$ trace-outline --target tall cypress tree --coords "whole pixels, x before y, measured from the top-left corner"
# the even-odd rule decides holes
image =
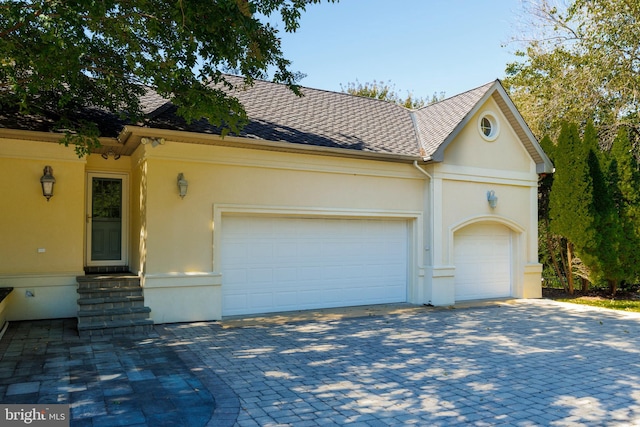
[[[599,156],[594,149],[590,149],[588,161],[593,188],[593,203],[595,238],[595,246],[584,248],[583,260],[590,270],[590,278],[592,282],[607,281],[612,294],[616,293],[617,285],[624,276],[623,262],[620,256],[620,247],[623,243],[624,235],[622,231],[622,222],[615,205],[614,200],[616,192],[616,171],[615,162],[608,162],[610,167],[606,175],[602,168],[601,162],[607,163],[604,155]]]
[[[554,174],[548,174],[540,177],[538,188],[538,212],[539,248],[540,262],[551,267],[562,284],[565,290],[570,290],[566,278],[569,278],[569,272],[563,255],[566,244],[561,236],[553,233],[550,228],[549,205],[549,201],[554,178]],[[540,140],[540,146],[554,164],[556,147],[550,137],[547,135]]]
[[[556,169],[549,201],[550,230],[554,233],[563,236],[567,239],[567,258],[569,270],[569,293],[574,292],[572,268],[574,247],[586,254],[587,248],[594,248],[596,244],[595,215],[593,211],[593,187],[587,160],[588,152],[579,135],[577,125],[564,123],[562,127],[555,150],[555,163]]]
[[[610,228],[615,220],[610,213],[609,193],[604,174],[601,167],[601,151],[598,144],[598,133],[590,120],[585,127],[582,142],[583,149],[587,154],[587,167],[592,186],[591,198],[588,208],[593,220],[588,226],[593,238],[583,242],[584,246],[577,249],[581,261],[587,268],[586,275],[582,276],[583,291],[587,291],[589,282],[601,281],[604,275],[605,265],[610,265],[602,257],[600,250],[612,242],[604,236],[600,227],[606,224],[608,228],[605,234],[614,233]]]
[[[613,201],[621,226],[621,232],[619,250],[620,261],[624,268],[623,280],[636,281],[640,275],[640,253],[637,249],[640,245],[640,173],[637,160],[633,155],[631,142],[625,129],[620,129],[615,139],[610,152],[609,179],[609,186],[614,190]]]

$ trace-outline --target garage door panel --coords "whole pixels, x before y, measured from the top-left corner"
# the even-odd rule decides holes
[[[230,268],[225,271],[225,282],[231,284],[229,285],[243,284],[247,282],[247,271],[244,269],[234,269]]]
[[[231,264],[239,262],[247,257],[248,253],[247,248],[248,245],[244,242],[237,241],[231,242],[225,247],[226,252],[227,262]]]
[[[389,220],[253,217],[229,216],[222,219],[221,261],[223,278],[223,315],[243,314],[364,304],[406,301],[407,273],[407,222],[402,220]]]
[[[281,305],[284,307],[295,307],[296,303],[298,299],[297,292],[291,291],[287,292],[280,292],[275,295],[275,296],[278,300],[279,305]]]
[[[250,283],[255,283],[257,284],[264,283],[268,284],[273,282],[273,270],[270,268],[256,268],[252,269],[249,269],[246,277],[246,281]]]
[[[274,295],[270,292],[263,292],[259,293],[253,293],[249,295],[249,304],[252,308],[258,312],[264,311],[264,310],[273,305],[273,301]]]
[[[297,257],[299,252],[298,245],[295,241],[285,241],[283,242],[276,242],[274,245],[274,255],[277,257]]]
[[[474,224],[454,233],[454,263],[456,267],[455,280],[455,286],[456,300],[480,299],[506,297],[511,295],[511,259],[512,255],[511,240],[511,232],[507,227],[497,224]]]
[[[248,305],[248,301],[247,296],[245,293],[240,293],[236,294],[228,294],[223,297],[223,304],[234,306],[243,306]]]
[[[292,282],[296,282],[298,279],[298,269],[292,267],[290,268],[274,268],[274,280],[280,283]]]

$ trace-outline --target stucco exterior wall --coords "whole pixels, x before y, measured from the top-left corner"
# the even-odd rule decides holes
[[[151,308],[154,321],[170,321],[191,312],[211,318],[220,318],[221,312],[219,289],[224,280],[214,265],[214,235],[216,227],[224,226],[214,222],[214,208],[219,205],[261,209],[285,208],[294,213],[298,210],[308,216],[310,209],[337,212],[343,209],[366,215],[372,212],[422,211],[424,179],[408,164],[346,159],[257,150],[175,143],[168,140],[163,146],[142,148],[146,174],[145,219],[146,250],[144,271],[145,300]],[[177,176],[182,172],[189,183],[187,195],[182,199],[178,195]],[[203,293],[202,286],[210,286],[211,293]],[[416,276],[416,262],[411,275]]]
[[[530,171],[535,173],[535,164],[520,141],[512,128],[494,100],[490,98],[470,119],[457,136],[454,142],[449,145],[445,151],[444,164],[460,166],[467,168],[479,168],[488,171],[504,171],[523,172]],[[496,139],[492,141],[488,141],[482,138],[479,129],[479,124],[481,117],[486,114],[490,114],[497,119],[499,127],[499,133]]]
[[[19,140],[2,140],[0,144],[0,189],[4,202],[0,214],[0,286],[10,286],[15,288],[7,299],[7,320],[13,320],[67,317],[75,315],[75,300],[68,298],[75,293],[76,285],[75,276],[83,274],[83,253],[84,201],[85,181],[84,177],[85,161],[77,158],[72,149],[54,143]],[[55,179],[54,195],[48,203],[42,194],[40,180],[45,165],[52,166]]]
[[[423,181],[409,165],[300,155],[244,149],[236,149],[167,142],[164,146],[157,147],[147,155],[147,211],[148,253],[147,273],[190,271],[211,271],[212,258],[213,206],[218,203],[243,205],[374,210],[421,210]],[[176,180],[181,171],[189,182],[188,195],[183,199],[179,198]]]
[[[522,145],[493,100],[489,99],[485,105],[472,117],[445,151],[444,162],[432,165],[429,169],[433,177],[433,233],[430,238],[432,248],[430,274],[427,286],[432,296],[432,303],[436,305],[446,305],[455,303],[454,283],[455,279],[455,265],[453,257],[453,244],[456,230],[475,222],[496,223],[507,226],[512,231],[513,245],[513,297],[540,297],[541,293],[537,245],[537,181],[536,166]],[[484,113],[491,113],[500,122],[500,132],[495,140],[487,141],[481,135],[477,124]],[[494,191],[499,200],[495,208],[490,208],[487,198],[487,191]]]
[[[146,163],[141,154],[142,150],[138,150],[131,156],[130,189],[130,212],[129,237],[130,244],[129,253],[129,266],[131,271],[135,274],[141,274],[145,271],[146,255],[146,196],[147,192]]]

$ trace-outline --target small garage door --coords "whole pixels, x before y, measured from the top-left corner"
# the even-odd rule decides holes
[[[403,220],[382,220],[224,216],[222,222],[221,255],[223,315],[233,315],[397,302],[406,302],[407,295],[407,222]]]
[[[454,236],[455,289],[456,301],[465,300],[507,297],[511,295],[511,232],[507,227],[497,224],[474,224],[457,231]]]

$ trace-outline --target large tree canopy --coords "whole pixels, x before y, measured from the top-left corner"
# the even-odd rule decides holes
[[[524,48],[516,53],[522,59],[508,65],[505,85],[535,134],[540,137],[547,133],[557,134],[563,121],[570,121],[585,126],[591,119],[598,129],[604,143],[609,145],[617,134],[618,128],[624,127],[631,131],[629,136],[635,140],[640,129],[640,28],[640,3],[636,0],[572,0],[569,5],[553,0],[530,0],[527,16],[534,19],[524,28],[520,41],[525,43]]]
[[[297,93],[297,74],[290,70],[290,63],[283,55],[277,29],[266,21],[275,14],[283,21],[285,31],[292,32],[298,28],[301,14],[307,5],[322,0],[178,0],[112,0],[92,1],[70,0],[0,0],[0,108],[4,111],[17,110],[24,114],[40,114],[58,118],[60,128],[69,130],[69,134],[96,135],[95,123],[78,120],[72,114],[80,105],[117,112],[131,121],[144,116],[139,97],[149,88],[172,101],[178,108],[178,114],[187,120],[206,118],[213,123],[235,130],[243,121],[245,116],[241,104],[227,93],[232,84],[226,81],[223,72],[242,74],[249,85],[256,77],[284,83]],[[87,154],[92,146],[80,143],[79,154]]]

